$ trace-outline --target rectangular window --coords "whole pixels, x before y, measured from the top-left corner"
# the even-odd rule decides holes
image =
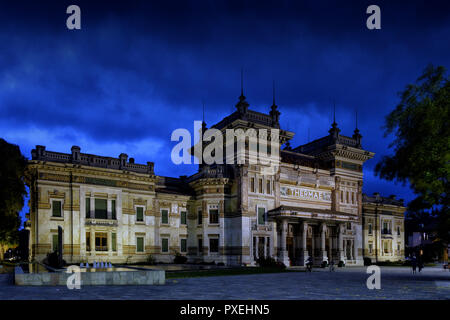
[[[141,222],[145,221],[144,220],[144,216],[143,207],[136,207],[136,221]]]
[[[397,235],[400,235],[400,228],[398,225],[397,230]]]
[[[56,200],[52,201],[52,216],[55,217],[62,217],[61,202],[62,201],[54,201]]]
[[[351,224],[349,221],[347,224],[347,228],[346,226],[347,230],[351,230]]]
[[[86,251],[90,252],[91,250],[91,245],[90,245],[91,243],[90,232],[87,232],[86,235]]]
[[[346,195],[346,203],[349,203],[349,193],[347,190]]]
[[[341,192],[341,202],[344,202],[343,196],[344,192],[342,190]]]
[[[372,231],[373,233],[372,229],[372,225],[371,222],[368,226],[368,234],[371,235],[372,235]]]
[[[168,238],[162,238],[162,242],[161,242],[162,244],[161,249],[162,247],[162,252],[168,252],[169,250],[169,242]]]
[[[95,218],[98,219],[107,219],[107,200],[105,199],[95,199]]]
[[[180,251],[184,253],[187,251],[187,239],[183,238],[180,241]]]
[[[187,216],[186,211],[182,211],[181,213],[180,219],[181,221],[179,222],[183,225],[187,225]]]
[[[203,242],[202,238],[199,238],[198,241],[198,250],[199,254],[202,254],[203,252]]]
[[[211,238],[209,239],[210,245],[210,252],[213,253],[218,253],[219,245],[219,239],[217,238]]]
[[[90,198],[86,198],[85,201],[86,217],[86,218],[90,218],[90,210],[91,212],[90,203]]]
[[[202,225],[203,223],[202,210],[198,210],[198,211],[197,219],[198,225]]]
[[[59,251],[58,250],[58,234],[53,234],[52,237],[52,250],[55,252]]]
[[[266,187],[266,192],[267,194],[271,194],[271,184],[270,180],[267,180]]]
[[[111,218],[115,220],[116,218],[116,200],[112,200],[111,203]]]
[[[137,237],[136,240],[136,252],[144,252],[144,237]]]
[[[355,194],[356,193],[352,192],[352,204],[356,203],[355,202],[355,197],[354,199]]]
[[[265,208],[263,208],[259,207],[258,210],[258,224],[260,225],[264,225],[265,223]]]
[[[96,246],[95,250],[98,251],[108,251],[107,240],[107,233],[95,233],[95,246]]]
[[[259,186],[258,184],[259,189],[259,193],[263,193],[263,180],[261,179],[259,179]]]
[[[111,244],[112,250],[113,252],[117,251],[117,237],[116,233],[111,233]]]
[[[371,255],[373,248],[373,247],[372,243],[369,243],[369,252]]]
[[[251,192],[253,192],[254,194],[255,190],[255,178],[251,178],[251,184],[250,182],[251,188]]]
[[[219,217],[218,210],[216,209],[210,209],[209,212],[209,223],[212,224],[218,224],[219,222]]]
[[[163,224],[167,224],[169,223],[168,214],[168,210],[161,210],[161,223]]]

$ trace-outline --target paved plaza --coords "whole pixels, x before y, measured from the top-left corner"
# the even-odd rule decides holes
[[[450,299],[450,271],[436,267],[427,267],[420,273],[413,275],[410,268],[402,267],[381,267],[381,289],[368,290],[365,282],[369,276],[364,267],[349,267],[330,272],[325,269],[316,269],[312,273],[298,272],[228,276],[206,277],[178,279],[168,279],[164,286],[84,286],[79,290],[70,290],[65,287],[26,287],[16,286],[7,280],[7,275],[0,275],[0,299],[123,299],[127,300],[138,299],[196,299],[200,300],[215,299],[319,299],[412,299]]]

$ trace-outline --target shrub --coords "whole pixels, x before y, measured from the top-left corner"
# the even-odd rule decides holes
[[[321,268],[324,268],[328,266],[328,262],[326,261],[322,261],[321,266]]]
[[[261,257],[256,260],[257,264],[261,267],[273,267],[283,269],[287,268],[286,267],[283,262],[277,261],[271,257],[263,258],[265,257]]]
[[[345,267],[345,262],[341,260],[340,260],[338,264],[338,267]]]
[[[364,266],[370,266],[372,263],[371,259],[367,257],[365,257],[363,258],[364,262]]]
[[[151,255],[149,255],[147,259],[147,263],[151,265],[156,264],[156,259]]]
[[[176,264],[183,264],[187,262],[187,257],[182,255],[181,254],[177,252],[175,255],[174,262]]]

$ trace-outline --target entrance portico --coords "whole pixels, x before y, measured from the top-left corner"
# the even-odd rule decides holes
[[[347,232],[346,225],[351,221],[357,222],[357,217],[346,213],[322,209],[316,209],[296,207],[281,206],[268,212],[269,219],[277,222],[278,251],[278,260],[282,262],[287,266],[300,265],[306,265],[307,260],[311,255],[314,265],[320,265],[324,262],[329,263],[333,260],[336,265],[339,261],[353,263],[356,258],[355,241],[351,234]]]

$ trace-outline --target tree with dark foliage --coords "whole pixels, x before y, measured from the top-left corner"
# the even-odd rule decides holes
[[[21,220],[19,213],[23,207],[26,194],[24,179],[24,173],[27,162],[25,158],[22,154],[18,146],[11,144],[0,138],[0,243],[8,244],[17,243],[19,234],[18,230],[21,224]]]
[[[408,85],[402,93],[400,102],[395,109],[386,117],[385,136],[394,133],[395,138],[390,147],[395,149],[393,155],[383,157],[376,167],[376,174],[385,179],[398,181],[404,183],[408,182],[413,190],[417,197],[407,205],[410,212],[425,211],[438,218],[438,234],[444,245],[448,243],[450,230],[449,195],[450,186],[449,182],[450,168],[450,81],[443,66],[435,67],[430,65],[425,70],[422,76],[418,78],[415,84]]]

